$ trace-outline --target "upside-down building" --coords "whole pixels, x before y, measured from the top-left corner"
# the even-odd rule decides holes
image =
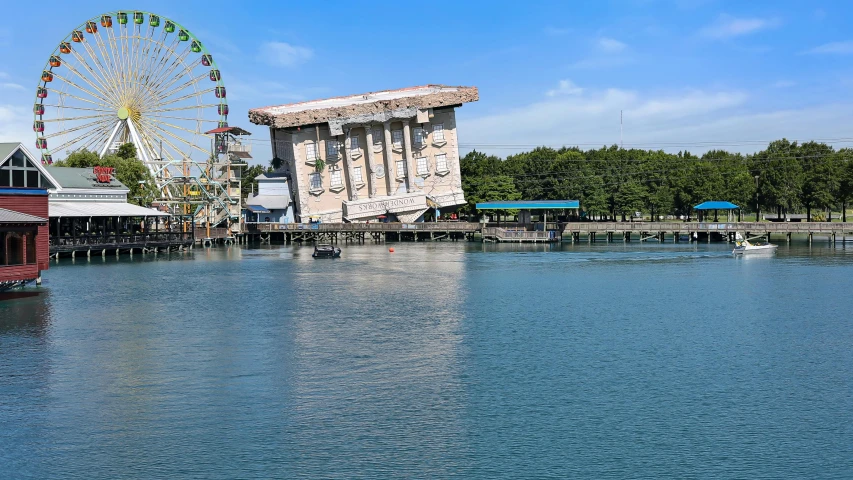
[[[429,85],[253,109],[249,113],[250,122],[270,127],[273,156],[281,160],[280,174],[287,179],[285,188],[279,188],[291,206],[292,216],[281,216],[301,223],[316,219],[324,222],[394,220],[413,222],[421,220],[428,210],[445,211],[465,203],[461,182],[457,128],[455,109],[466,103],[479,100],[476,87]],[[251,198],[247,206],[253,207]]]

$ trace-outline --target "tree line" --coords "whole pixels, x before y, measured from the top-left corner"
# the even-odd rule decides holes
[[[658,150],[625,149],[615,146],[583,151],[576,147],[556,149],[540,147],[531,151],[508,156],[504,159],[476,151],[469,152],[459,161],[463,187],[468,203],[462,208],[465,213],[476,214],[475,204],[482,201],[571,199],[580,201],[581,209],[588,218],[623,218],[638,211],[657,217],[669,215],[691,215],[693,206],[708,200],[730,201],[749,212],[769,211],[781,216],[805,211],[810,219],[819,220],[839,209],[844,212],[853,195],[853,148],[835,150],[832,146],[816,142],[797,143],[782,139],[770,143],[766,149],[749,155],[714,149],[698,156],[685,151],[674,154]]]

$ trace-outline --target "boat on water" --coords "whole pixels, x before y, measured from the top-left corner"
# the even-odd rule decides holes
[[[747,240],[737,231],[736,236],[735,247],[732,253],[735,254],[776,253],[777,245],[766,243],[752,243]]]
[[[315,258],[339,258],[341,255],[341,249],[328,244],[318,244],[320,245],[315,245],[315,249],[312,255]]]

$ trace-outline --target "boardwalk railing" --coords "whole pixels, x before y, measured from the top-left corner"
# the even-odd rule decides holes
[[[840,234],[853,232],[853,223],[829,222],[722,222],[718,223],[708,222],[589,222],[575,223],[565,223],[563,233],[589,233],[652,232],[709,233],[707,232],[726,233],[742,232],[765,233],[831,233]]]
[[[155,232],[153,233],[119,234],[103,234],[70,236],[50,236],[49,245],[51,249],[64,250],[64,247],[79,249],[79,247],[112,248],[134,245],[163,244],[176,244],[192,242],[192,232]]]
[[[554,232],[546,231],[528,231],[507,229],[495,227],[487,227],[483,229],[483,236],[486,238],[493,238],[499,241],[523,241],[521,242],[549,241],[555,238]]]
[[[453,222],[405,223],[388,222],[390,223],[336,223],[302,224],[294,223],[288,224],[266,223],[244,223],[243,233],[292,232],[302,231],[331,232],[406,232],[414,231],[429,232],[471,232],[478,231],[482,226],[477,223]]]

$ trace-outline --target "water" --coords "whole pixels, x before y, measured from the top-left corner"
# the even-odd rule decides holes
[[[349,246],[340,260],[312,260],[309,248],[219,249],[167,256],[65,261],[51,267],[39,295],[0,301],[0,478],[853,478],[853,327],[849,297],[853,280],[853,249],[783,245],[775,258],[732,258],[726,245],[644,245],[544,246],[402,243],[392,255],[382,246]]]

